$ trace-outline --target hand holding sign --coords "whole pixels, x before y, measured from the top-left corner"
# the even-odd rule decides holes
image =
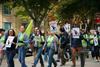
[[[12,44],[15,37],[13,36],[9,36],[6,42],[6,47],[9,47],[10,48]]]

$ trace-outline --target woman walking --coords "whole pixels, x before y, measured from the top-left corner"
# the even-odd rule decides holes
[[[72,67],[76,67],[76,60],[75,60],[77,52],[79,54],[80,54],[81,63],[81,67],[84,67],[84,64],[83,53],[81,53],[82,49],[81,41],[80,32],[80,28],[75,24],[72,29],[71,43],[72,57],[72,63],[73,63]]]
[[[55,52],[57,49],[56,45],[57,47],[57,40],[58,40],[54,33],[50,32],[49,31],[49,35],[47,41],[47,47],[51,49],[48,50],[49,52],[48,51],[49,55],[48,53],[49,58],[48,63],[48,67],[52,67],[52,62],[54,65],[54,67],[57,67],[57,64],[54,58],[53,57],[55,53]]]
[[[21,64],[21,67],[27,67],[25,62],[26,52],[26,47],[29,43],[29,40],[27,35],[25,35],[27,34],[23,32],[25,32],[25,27],[22,25],[20,28],[20,33],[19,31],[17,41],[18,53],[18,58]]]
[[[17,38],[15,34],[15,31],[12,29],[11,29],[7,31],[9,32],[7,33],[8,35],[5,40],[5,44],[6,50],[7,61],[8,67],[14,67],[14,60],[13,60],[16,53],[15,47],[16,49]]]
[[[98,63],[100,58],[99,45],[99,37],[97,36],[99,36],[95,30],[94,35],[94,52],[96,59],[96,60]]]
[[[35,44],[36,46],[37,44],[38,49],[37,47],[38,51],[37,49],[37,54],[35,58],[34,63],[32,66],[32,67],[36,67],[37,64],[40,59],[41,67],[45,67],[44,66],[42,55],[43,49],[42,50],[44,43],[44,37],[41,32],[40,30],[37,30],[34,38]]]

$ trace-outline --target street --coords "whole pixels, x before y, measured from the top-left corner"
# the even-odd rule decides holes
[[[90,58],[88,59],[86,59],[86,63],[85,67],[100,67],[100,62],[96,62],[96,61]],[[26,63],[28,67],[32,67],[33,59],[33,57],[31,55],[30,57],[26,57]],[[72,64],[70,60],[69,62],[67,62],[65,66],[60,66],[60,62],[57,62],[57,67],[71,67]],[[15,67],[21,67],[19,62],[17,58],[14,58],[15,63]],[[5,61],[4,59],[1,67],[7,67],[6,59]],[[75,67],[80,67],[80,63],[78,59],[77,64],[77,66]],[[41,67],[40,62],[39,64],[38,62],[37,67]],[[47,67],[47,62],[45,62],[45,67]],[[53,56],[56,58],[57,58],[57,56]],[[52,67],[53,67],[53,66],[52,65]]]

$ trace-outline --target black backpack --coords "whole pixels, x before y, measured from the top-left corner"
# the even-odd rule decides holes
[[[61,34],[61,39],[60,40],[61,44],[61,48],[65,48],[69,43],[70,41],[69,36],[66,32],[63,34]]]

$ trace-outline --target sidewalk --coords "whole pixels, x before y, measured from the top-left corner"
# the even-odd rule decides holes
[[[100,67],[100,62],[96,62],[96,61],[89,58],[90,59],[86,59],[86,63],[85,67]],[[29,66],[27,67],[32,67],[33,59],[32,55],[31,57],[27,57],[26,60],[26,64]],[[19,62],[17,58],[13,59],[15,60],[15,67],[21,67]],[[70,60],[69,62],[67,62],[65,66],[62,66],[63,67],[71,67],[72,64]],[[4,59],[1,67],[7,67],[6,59],[5,61]],[[77,66],[75,67],[80,67],[80,61],[77,61]],[[58,66],[56,67],[61,67],[60,64],[60,62],[57,62],[57,64]],[[45,63],[45,67],[47,67],[48,63],[46,61]],[[38,62],[37,67],[41,67],[40,62],[39,64]],[[56,56],[55,57],[56,59]],[[53,67],[53,66],[52,65],[52,67]]]

